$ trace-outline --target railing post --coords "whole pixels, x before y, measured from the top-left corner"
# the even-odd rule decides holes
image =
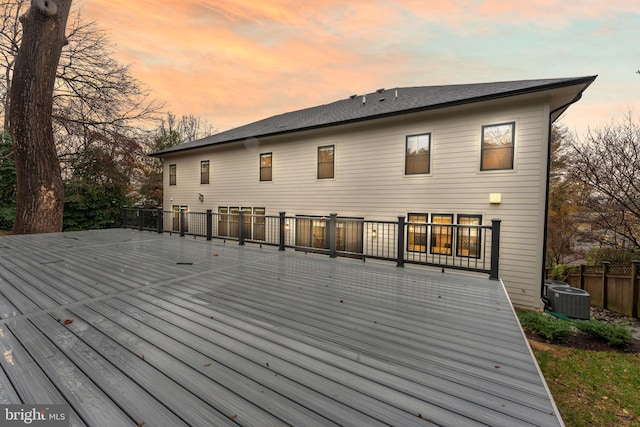
[[[611,263],[607,261],[602,261],[603,267],[602,277],[603,295],[603,307],[604,309],[608,309],[608,278],[609,268]]]
[[[158,234],[162,234],[163,232],[163,209],[159,207],[157,209],[157,230]]]
[[[238,215],[238,220],[239,228],[238,232],[239,240],[239,245],[243,245],[245,244],[244,239],[245,238],[244,233],[244,212],[241,210],[239,210]]]
[[[491,261],[490,280],[499,280],[499,264],[500,242],[500,235],[501,219],[492,219],[492,228],[491,251]]]
[[[179,213],[179,231],[180,237],[184,237],[185,235],[185,229],[186,215],[185,208],[181,207]]]
[[[138,227],[139,231],[142,231],[143,229],[143,211],[142,207],[138,207]]]
[[[632,318],[638,318],[638,301],[640,294],[640,287],[637,280],[640,273],[640,260],[631,260],[631,280],[633,300],[632,303]]]
[[[337,238],[336,234],[337,230],[336,223],[337,213],[332,213],[329,220],[327,233],[329,238],[329,254],[330,258],[337,258]]]
[[[211,209],[207,209],[206,212],[206,238],[208,241],[212,240],[212,220],[213,216],[212,211]]]
[[[125,229],[127,228],[127,208],[126,206],[122,208],[122,228]]]
[[[404,237],[405,235],[405,216],[398,216],[398,220],[397,243],[397,267],[404,267],[404,255],[405,241]]]
[[[285,237],[286,223],[285,212],[280,212],[279,215],[279,250],[284,252],[285,248]]]

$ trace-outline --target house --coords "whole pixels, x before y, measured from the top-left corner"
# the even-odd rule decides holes
[[[301,218],[296,224],[296,242],[302,246],[323,247],[325,218],[333,212],[346,219],[397,220],[400,215],[407,220],[406,252],[481,258],[478,225],[489,225],[494,218],[501,219],[500,252],[500,275],[514,305],[535,309],[542,308],[540,297],[543,278],[550,133],[551,124],[580,97],[597,76],[582,77],[386,89],[272,117],[152,154],[162,159],[164,167],[164,206],[177,213],[181,208],[190,212],[212,210],[221,233],[237,232],[238,212],[251,217],[249,230],[258,241],[265,232],[263,216],[277,215],[281,212]],[[340,237],[340,244],[353,252],[364,251],[363,239],[370,238],[361,228],[354,227]],[[447,231],[447,224],[467,225],[464,236]]]

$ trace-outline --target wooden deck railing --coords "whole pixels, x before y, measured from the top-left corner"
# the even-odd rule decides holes
[[[339,217],[336,213],[325,217],[288,216],[282,211],[278,216],[252,215],[241,211],[237,213],[189,212],[184,209],[166,212],[161,209],[123,208],[120,226],[124,228],[188,235],[235,241],[240,245],[247,243],[278,246],[283,251],[287,248],[308,252],[323,253],[333,257],[342,256],[363,259],[378,259],[395,261],[399,268],[409,263],[485,273],[497,281],[499,269],[500,220],[494,219],[490,225],[472,225],[408,222],[400,215],[396,221],[379,221]]]

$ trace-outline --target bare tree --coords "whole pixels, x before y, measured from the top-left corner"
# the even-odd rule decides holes
[[[571,143],[573,136],[565,125],[558,123],[552,126],[551,143],[551,163],[549,189],[547,227],[546,256],[546,265],[550,268],[556,265],[570,263],[584,257],[583,250],[578,247],[581,235],[580,230],[583,218],[583,206],[582,199],[584,186],[570,175],[571,155]]]
[[[64,205],[63,185],[53,136],[52,117],[53,93],[58,63],[63,46],[67,41],[65,34],[66,25],[71,5],[71,0],[33,0],[29,9],[20,18],[23,28],[22,40],[15,61],[10,92],[9,127],[12,135],[17,178],[16,219],[13,228],[14,233],[36,233],[61,231]]]
[[[130,73],[129,66],[118,63],[114,58],[109,37],[93,22],[85,22],[77,11],[70,14],[66,43],[62,49],[57,69],[53,92],[51,114],[56,151],[64,180],[70,179],[75,172],[76,165],[84,165],[91,153],[114,153],[114,160],[127,170],[126,175],[137,183],[143,174],[145,163],[146,141],[153,139],[149,135],[155,127],[163,105],[149,98],[147,90]],[[19,16],[27,10],[29,4],[26,0],[6,1],[0,3],[4,7],[0,20],[0,53],[4,60],[0,67],[2,79],[0,86],[0,97],[3,107],[0,113],[5,119],[5,127],[8,123],[11,100],[5,89],[11,87],[17,50],[23,36],[22,28],[19,24]]]
[[[146,90],[130,73],[129,66],[123,65],[114,60],[109,37],[93,22],[84,22],[78,14],[74,17],[69,35],[69,45],[63,50],[58,73],[58,77],[54,99],[54,124],[56,128],[57,146],[65,178],[73,173],[75,161],[84,161],[86,151],[95,152],[99,149],[109,152],[131,152],[128,148],[120,150],[115,146],[125,141],[138,140],[140,149],[136,154],[142,164],[145,150],[143,144],[149,138],[145,126],[156,123],[163,105],[149,98]]]
[[[184,115],[179,118],[169,111],[165,118],[161,118],[159,127],[155,131],[148,147],[152,152],[158,151],[183,143],[200,139],[215,133],[215,128],[206,121],[192,115]],[[162,182],[163,166],[158,158],[147,157],[141,178],[139,182],[139,191],[135,202],[139,204],[153,206],[160,206],[163,202],[163,191]]]
[[[601,246],[613,247],[623,251],[640,253],[640,125],[634,121],[630,112],[622,121],[611,123],[603,128],[589,131],[584,141],[575,140],[572,144],[572,156],[571,177],[581,183],[588,189],[588,194],[582,202],[588,213],[583,220],[590,223],[588,235]]]
[[[2,10],[0,17],[0,57],[3,59],[0,62],[0,69],[2,76],[0,83],[0,99],[3,109],[2,113],[3,121],[3,129],[8,129],[9,123],[9,93],[11,85],[11,80],[17,52],[22,36],[22,28],[19,23],[19,18],[24,10],[26,0],[0,1],[0,10]]]

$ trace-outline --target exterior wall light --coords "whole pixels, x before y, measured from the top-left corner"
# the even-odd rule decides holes
[[[502,194],[500,193],[490,193],[489,196],[489,200],[490,204],[501,204]]]
[[[204,196],[203,194],[199,194],[198,198],[200,202],[203,202],[204,200]]]
[[[377,231],[378,230],[374,229],[372,230],[372,234],[371,234],[373,239],[376,239],[377,237]]]

